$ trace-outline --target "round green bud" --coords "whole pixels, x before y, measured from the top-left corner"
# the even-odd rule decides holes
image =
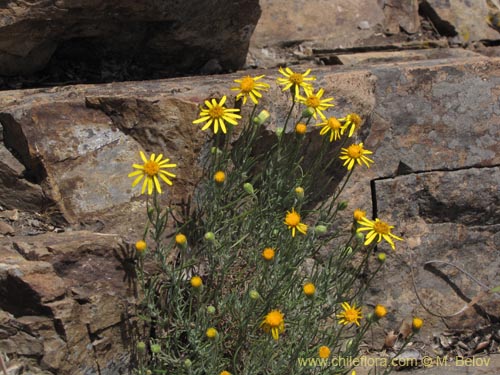
[[[252,184],[247,182],[248,183],[244,183],[243,187],[245,191],[246,192],[251,195],[255,194],[254,193],[254,189]]]
[[[361,232],[357,232],[355,235],[356,240],[359,242],[363,242],[365,238],[365,235]]]
[[[313,116],[315,112],[314,108],[309,107],[305,109],[304,109],[302,113],[302,117],[307,118],[309,118]]]
[[[269,119],[270,115],[270,113],[266,110],[262,110],[257,116],[253,118],[253,122],[258,125],[261,125]]]
[[[382,263],[384,263],[386,259],[386,254],[382,252],[383,253],[379,253],[377,257],[378,261]]]
[[[184,362],[184,367],[188,369],[191,368],[192,364],[192,361],[190,359],[186,359]]]
[[[297,198],[297,199],[302,200],[304,197],[304,191],[303,187],[299,187],[301,186],[295,188],[295,194]]]
[[[214,306],[210,305],[207,308],[207,313],[211,315],[215,314],[216,310]]]
[[[258,291],[253,289],[249,291],[249,295],[252,300],[256,300],[260,298],[260,295]]]
[[[315,226],[314,230],[316,234],[321,235],[325,234],[327,231],[327,227],[324,225],[318,225],[316,226]]]
[[[215,236],[213,232],[209,232],[205,233],[204,237],[206,241],[213,242],[215,241]]]
[[[277,128],[276,130],[276,134],[279,138],[280,137],[283,135],[284,129],[282,128]]]
[[[145,353],[146,349],[146,345],[143,341],[139,341],[136,345],[137,352],[140,353]]]
[[[157,354],[161,352],[161,346],[158,344],[152,344],[151,347],[151,352],[155,354]]]

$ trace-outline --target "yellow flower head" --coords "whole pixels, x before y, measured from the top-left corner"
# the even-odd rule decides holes
[[[288,228],[292,230],[292,237],[295,237],[296,231],[297,230],[301,233],[305,235],[307,233],[307,229],[308,229],[307,225],[303,223],[301,223],[301,218],[300,214],[296,212],[294,208],[292,208],[292,212],[288,211],[286,215],[284,223],[288,226]]]
[[[423,320],[417,317],[414,317],[412,321],[412,327],[414,331],[416,331],[420,330],[423,325]]]
[[[283,91],[291,89],[293,96],[296,97],[299,95],[300,86],[305,90],[310,88],[312,91],[312,86],[308,81],[313,81],[317,78],[313,76],[308,77],[311,71],[310,69],[303,73],[295,73],[288,67],[284,69],[280,66],[279,71],[285,78],[278,78],[277,83],[284,86]]]
[[[353,213],[353,216],[354,220],[359,221],[363,218],[366,217],[366,211],[364,211],[360,209],[355,209]]]
[[[341,314],[337,314],[337,318],[339,318],[339,323],[342,324],[346,325],[351,323],[355,323],[356,325],[360,326],[359,320],[362,318],[361,312],[361,308],[356,308],[356,306],[354,303],[351,307],[348,302],[345,302],[341,304],[341,305],[344,310]]]
[[[147,247],[146,241],[140,240],[138,241],[137,241],[135,245],[137,252],[141,253],[145,251]]]
[[[326,116],[321,112],[335,105],[328,102],[334,101],[334,97],[322,99],[323,93],[324,95],[324,91],[321,87],[315,95],[312,90],[306,89],[306,97],[303,97],[297,94],[298,101],[308,107],[314,110],[313,116],[316,120],[318,113],[321,118],[324,122],[326,120]]]
[[[187,239],[185,235],[181,233],[180,233],[175,236],[175,241],[177,245],[182,246],[186,244],[187,243]]]
[[[316,290],[315,285],[311,282],[307,282],[303,287],[303,291],[306,296],[310,297],[314,295]]]
[[[264,75],[260,76],[254,77],[247,76],[241,79],[238,79],[233,82],[239,83],[239,87],[234,87],[230,89],[232,90],[241,91],[236,95],[236,100],[242,99],[244,105],[246,103],[248,96],[256,106],[258,103],[258,99],[262,98],[262,94],[258,91],[267,91],[271,85],[261,82],[256,82],[264,77]]]
[[[377,318],[382,318],[386,316],[387,312],[387,310],[383,305],[377,304],[374,309],[374,313]]]
[[[334,117],[329,117],[331,118],[326,119],[322,122],[316,125],[317,126],[321,126],[323,127],[320,132],[320,135],[324,135],[330,132],[330,143],[334,140],[339,140],[341,137],[341,125],[338,119]]]
[[[361,126],[362,121],[361,117],[357,114],[355,113],[351,113],[345,117],[338,120],[343,123],[341,133],[343,135],[347,128],[351,127],[350,128],[349,132],[348,137],[352,137],[353,134],[355,130]]]
[[[222,171],[217,171],[214,175],[214,180],[216,183],[221,184],[225,181],[226,176],[224,172]]]
[[[225,371],[223,371],[218,375],[233,375],[229,372],[224,370]]]
[[[190,281],[192,287],[196,289],[200,288],[203,284],[201,277],[197,276],[193,276]]]
[[[202,108],[200,112],[199,118],[193,121],[193,124],[196,124],[205,122],[205,124],[202,128],[203,131],[209,128],[213,123],[214,127],[214,134],[217,134],[220,126],[223,133],[227,133],[226,126],[226,122],[232,125],[238,125],[237,120],[242,118],[236,112],[241,111],[238,109],[229,109],[224,106],[227,99],[224,95],[218,104],[217,99],[212,99],[211,101],[207,100],[204,102],[207,108]]]
[[[395,250],[395,245],[392,239],[393,238],[397,240],[403,241],[403,239],[391,233],[391,231],[394,227],[385,222],[380,220],[377,218],[373,221],[364,217],[357,222],[360,226],[357,230],[357,232],[365,231],[369,231],[366,235],[366,239],[363,245],[369,245],[377,237],[377,244],[383,239],[388,242],[393,250]]]
[[[346,148],[341,148],[341,154],[340,159],[345,161],[343,167],[347,165],[347,169],[351,170],[355,164],[355,162],[360,165],[362,165],[361,162],[363,162],[369,168],[369,162],[373,163],[374,161],[364,155],[372,154],[373,152],[363,148],[363,143],[358,144],[353,144]]]
[[[302,123],[298,123],[295,128],[295,130],[296,134],[301,135],[305,134],[307,130],[307,128],[306,124]]]
[[[270,330],[275,341],[279,339],[279,334],[284,332],[284,315],[278,310],[272,310],[265,316],[263,322],[261,323],[261,327],[267,334]]]
[[[318,350],[318,353],[319,357],[325,359],[329,357],[331,352],[329,348],[330,347],[324,346],[320,346]]]
[[[272,261],[275,255],[275,250],[272,248],[268,248],[270,247],[266,248],[265,248],[262,253],[262,257],[267,261]]]
[[[153,153],[148,160],[143,152],[140,150],[140,156],[144,164],[133,164],[133,168],[138,169],[128,174],[128,177],[135,177],[131,187],[135,187],[144,177],[144,181],[142,185],[141,194],[145,192],[147,187],[148,194],[151,195],[154,189],[161,194],[162,192],[159,180],[159,178],[164,181],[168,185],[172,185],[172,181],[168,177],[175,177],[176,175],[163,169],[166,168],[173,168],[177,166],[176,164],[171,164],[167,163],[171,160],[167,158],[163,159],[162,153],[157,156]]]
[[[206,334],[207,338],[212,339],[213,339],[217,338],[218,334],[218,332],[215,328],[211,327],[206,330]]]

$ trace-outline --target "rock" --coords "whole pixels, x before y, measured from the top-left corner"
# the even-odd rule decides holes
[[[489,20],[492,15],[500,10],[493,2],[481,1],[469,1],[471,0],[457,1],[424,0],[420,2],[420,9],[422,14],[431,20],[435,27],[441,35],[452,37],[457,37],[457,41],[461,43],[467,43],[482,40],[499,40],[500,34],[495,28],[489,26]]]
[[[131,343],[130,338],[134,328],[134,278],[126,273],[125,269],[132,253],[126,253],[117,236],[105,235],[83,231],[56,234],[52,233],[29,237],[17,237],[13,239],[0,239],[0,336],[0,351],[12,357],[12,353],[21,358],[36,358],[37,362],[30,364],[37,369],[59,374],[86,373],[126,373],[130,360],[130,353],[127,348]]]
[[[0,234],[3,235],[14,235],[14,228],[10,225],[3,221],[0,221]]]
[[[45,68],[49,71],[59,64],[77,66],[85,62],[96,70],[95,74],[100,80],[109,64],[114,71],[141,69],[166,74],[196,72],[209,60],[217,58],[223,71],[234,70],[243,65],[250,37],[260,15],[258,0],[244,0],[230,3],[214,2],[208,7],[204,1],[150,1],[140,2],[132,1],[100,0],[89,2],[60,0],[56,2],[29,2],[21,1],[1,2],[0,10],[0,75],[28,74]]]
[[[420,27],[420,21],[418,11],[419,4],[418,0],[385,0],[383,9],[385,17],[385,33],[394,34],[398,33],[402,30],[407,33],[413,34],[419,31]]]

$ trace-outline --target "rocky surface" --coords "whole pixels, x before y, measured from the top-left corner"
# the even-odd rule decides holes
[[[94,81],[106,81],[105,73],[114,74],[114,79],[119,79],[119,72],[126,76],[143,77],[154,72],[158,76],[170,76],[182,73],[216,73],[238,69],[243,65],[250,37],[260,15],[258,0],[242,0],[233,2],[211,1],[209,10],[204,1],[123,1],[119,0],[75,1],[70,0],[48,1],[0,1],[0,76],[32,73],[44,69],[46,75],[51,76],[51,69],[63,65],[70,70],[74,67],[75,77],[66,76],[72,82],[84,73],[77,68],[93,70]]]

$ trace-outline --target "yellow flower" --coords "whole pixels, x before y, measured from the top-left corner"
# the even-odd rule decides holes
[[[339,121],[334,117],[331,117],[326,120],[325,120],[321,123],[320,123],[315,126],[321,126],[323,127],[320,132],[320,135],[324,135],[330,132],[330,142],[334,141],[332,140],[337,140],[341,138],[341,125]]]
[[[352,137],[353,134],[355,129],[360,127],[362,120],[360,116],[355,113],[350,113],[352,114],[349,114],[345,117],[338,120],[344,123],[341,130],[341,135],[343,135],[346,129],[350,127],[348,137]]]
[[[307,128],[306,124],[302,123],[298,123],[295,128],[295,130],[296,134],[301,135],[305,134],[307,130]]]
[[[325,346],[321,346],[318,350],[319,357],[325,359],[329,357],[331,352],[329,348],[330,347]]]
[[[303,290],[306,295],[310,297],[314,295],[316,289],[314,284],[310,282],[308,282],[303,286]]]
[[[201,277],[197,276],[193,276],[190,281],[192,287],[196,289],[200,288],[203,284]]]
[[[260,76],[254,77],[247,76],[241,79],[238,79],[233,82],[239,83],[239,87],[234,87],[230,89],[232,90],[241,91],[236,95],[236,100],[242,99],[244,105],[245,104],[249,96],[254,104],[258,104],[258,99],[262,97],[262,95],[259,90],[263,91],[267,91],[271,85],[261,82],[256,82],[260,79],[264,77],[264,75]]]
[[[366,217],[366,211],[364,211],[360,209],[355,209],[353,213],[353,216],[354,220],[358,221],[365,217]]]
[[[339,323],[342,324],[346,325],[351,323],[355,323],[356,325],[360,326],[359,320],[362,318],[361,312],[361,308],[356,308],[355,304],[352,305],[352,307],[346,302],[345,302],[341,304],[341,305],[344,310],[341,314],[337,314],[337,318],[340,318]]]
[[[265,316],[263,322],[261,323],[261,327],[267,334],[270,330],[275,341],[279,339],[279,334],[284,332],[284,315],[278,310],[272,310]]]
[[[317,78],[313,76],[307,77],[311,71],[310,69],[303,73],[295,73],[288,67],[284,69],[281,66],[278,71],[287,78],[277,78],[277,84],[284,85],[283,92],[291,88],[294,98],[298,96],[300,88],[301,86],[304,90],[308,89],[312,89],[312,85],[307,81],[313,81]]]
[[[182,246],[186,244],[187,243],[187,239],[185,235],[181,233],[180,233],[175,236],[175,241],[177,245]]]
[[[292,237],[295,237],[296,231],[297,230],[301,233],[305,235],[307,233],[307,229],[308,229],[307,225],[303,223],[301,223],[301,218],[300,214],[296,212],[294,208],[292,208],[292,212],[288,211],[287,212],[284,223],[288,226],[288,228],[292,230]]]
[[[262,257],[267,261],[272,261],[275,255],[275,250],[272,248],[265,248],[262,253]]]
[[[138,241],[137,241],[135,245],[137,252],[141,253],[145,251],[147,247],[146,241],[140,240]]]
[[[224,370],[225,371],[223,371],[218,375],[233,375],[229,372]]]
[[[206,334],[207,338],[211,339],[215,339],[218,335],[218,331],[215,328],[211,327],[206,330]]]
[[[157,157],[153,152],[148,160],[143,152],[140,151],[141,158],[144,163],[143,165],[137,164],[133,164],[133,168],[138,169],[128,174],[128,177],[136,177],[131,186],[134,187],[144,178],[144,180],[141,191],[141,195],[147,190],[150,196],[155,188],[158,193],[162,193],[160,183],[158,177],[159,177],[168,185],[172,185],[172,181],[167,177],[175,177],[176,175],[163,169],[168,168],[173,168],[177,166],[176,164],[168,164],[170,159],[166,158],[162,160],[164,155],[160,154]]]
[[[382,318],[386,316],[387,312],[387,310],[383,305],[377,304],[374,309],[374,313],[377,318]]]
[[[369,231],[367,235],[365,240],[364,245],[369,245],[377,236],[377,244],[383,239],[388,242],[393,250],[395,250],[395,245],[392,239],[393,238],[397,240],[403,241],[403,239],[392,234],[390,229],[395,228],[387,223],[376,218],[375,221],[363,217],[363,218],[357,222],[360,226],[357,230],[357,232],[364,231]]]
[[[412,326],[413,330],[417,331],[420,330],[423,325],[423,320],[417,317],[414,317],[412,321]]]
[[[214,180],[216,183],[221,184],[225,181],[226,176],[224,172],[222,171],[217,171],[214,175]]]
[[[347,169],[351,170],[355,164],[355,162],[360,165],[362,165],[361,162],[363,162],[369,168],[369,162],[373,163],[374,161],[364,155],[372,154],[373,152],[363,148],[363,143],[358,144],[353,144],[346,148],[341,148],[341,154],[340,159],[345,161],[343,167],[347,165]]]
[[[322,120],[326,121],[326,116],[321,112],[335,105],[328,102],[334,101],[334,97],[323,99],[321,99],[324,93],[323,87],[322,89],[321,87],[315,95],[312,90],[306,89],[306,97],[303,97],[297,94],[298,101],[308,107],[314,110],[313,118],[317,119],[317,115],[319,114]]]
[[[214,134],[217,134],[220,126],[223,133],[226,133],[226,122],[234,126],[238,124],[236,120],[241,119],[241,116],[235,113],[241,111],[238,109],[229,109],[224,106],[227,99],[224,95],[218,104],[216,99],[212,99],[211,102],[207,100],[204,102],[207,108],[202,108],[198,119],[193,121],[193,124],[196,124],[206,122],[202,129],[203,130],[207,130],[213,123],[214,127]]]

